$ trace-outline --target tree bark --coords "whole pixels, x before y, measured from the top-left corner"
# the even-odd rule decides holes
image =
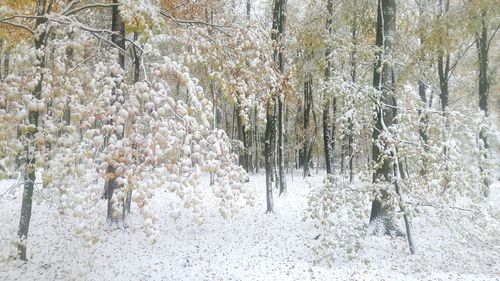
[[[268,101],[266,112],[266,123],[264,151],[266,176],[266,202],[267,206],[266,213],[270,213],[273,212],[273,200],[272,179],[272,175],[273,171],[272,164],[273,166],[271,154],[272,152],[273,125],[273,116],[271,106]]]
[[[272,37],[274,41],[275,45],[273,56],[274,61],[278,68],[279,73],[284,77],[285,71],[284,44],[283,41],[286,31],[286,12],[287,0],[275,0],[273,10],[273,23],[272,27],[274,31]],[[279,195],[286,193],[286,181],[284,171],[284,111],[285,97],[284,93],[285,81],[283,81],[279,89],[277,99],[277,110],[276,114],[277,120],[276,125],[276,130],[277,136],[276,141],[277,151],[276,155],[277,173],[277,177],[276,182],[279,187]]]
[[[357,75],[357,32],[358,34],[357,27],[357,12],[354,16],[354,22],[352,28],[351,36],[352,36],[353,49],[351,53],[351,79],[353,84],[356,84],[357,80],[356,81]],[[348,134],[348,155],[349,159],[348,163],[349,167],[349,182],[352,183],[354,179],[353,165],[354,153],[353,148],[354,140],[353,127],[353,123],[352,116],[350,116],[348,122],[349,133]],[[349,109],[352,110],[353,108],[352,102]],[[357,4],[357,1],[354,3]]]
[[[247,19],[250,19],[251,13],[251,0],[247,0],[246,3],[246,11]]]
[[[325,91],[324,97],[323,118],[323,134],[324,150],[325,158],[326,174],[333,174],[333,151],[331,139],[330,116],[330,100],[327,96]],[[328,14],[326,22],[326,29],[328,34],[332,34],[332,28],[333,6],[333,0],[327,0],[327,8]],[[328,45],[325,51],[325,57],[327,64],[325,70],[325,80],[326,82],[330,81],[331,77],[331,64],[330,59],[331,49]]]
[[[133,46],[134,66],[134,80],[133,78],[134,83],[135,83],[139,82],[140,78],[140,57],[142,54],[140,55],[135,45]],[[132,193],[132,189],[128,190],[126,196],[123,211],[123,216],[127,215],[126,214],[130,213],[131,207]],[[136,44],[138,44],[138,32],[134,32],[134,36],[133,39]],[[136,145],[134,145],[134,148],[136,148]]]
[[[384,181],[390,183],[392,180],[393,168],[392,170],[393,160],[386,157],[382,158],[384,151],[387,145],[383,139],[379,140],[380,134],[393,124],[393,120],[395,116],[395,112],[391,106],[395,106],[394,89],[394,77],[391,60],[392,59],[396,25],[396,4],[395,0],[379,0],[378,3],[376,45],[379,49],[376,55],[373,84],[374,88],[381,91],[381,96],[376,105],[375,113],[375,126],[373,130],[372,138],[374,142],[372,146],[372,160],[380,164],[376,166],[373,176],[373,183]],[[375,198],[372,204],[370,219],[370,224],[375,224],[375,232],[382,232],[387,235],[401,234],[396,225],[393,214],[393,208],[388,201],[389,195],[386,190],[382,190],[380,195]],[[383,145],[382,149],[375,143],[380,140]]]
[[[476,43],[479,65],[479,69],[478,73],[479,79],[478,87],[479,99],[479,108],[484,114],[486,118],[489,115],[488,108],[488,100],[490,85],[488,74],[488,62],[489,44],[493,38],[488,38],[488,27],[486,21],[486,10],[481,10],[481,20],[480,31],[476,35]],[[489,143],[486,134],[485,128],[480,128],[479,137],[480,142],[479,147],[481,156],[481,160],[479,166],[480,171],[483,175],[485,172],[483,161],[488,157]],[[483,195],[488,198],[489,195],[489,183],[487,177],[483,181]],[[495,33],[491,36],[493,37]]]
[[[125,50],[125,26],[119,11],[118,6],[112,6],[112,22],[111,29],[114,33],[118,33],[112,35],[112,42],[117,46],[123,50]],[[113,175],[111,179],[107,180],[105,184],[105,198],[107,198],[107,219],[113,219],[113,215],[114,211],[112,198],[115,190],[120,187],[116,181],[116,177],[117,176]],[[113,89],[113,100],[111,106],[118,102],[120,104],[122,96],[119,89],[119,85]],[[120,50],[118,58],[119,65],[123,70],[125,67],[125,57],[124,53]],[[115,172],[116,168],[111,165],[107,167],[106,174],[114,174]],[[110,121],[109,119],[107,123],[114,124],[114,119],[112,116]],[[123,136],[115,132],[117,134],[117,138],[121,139]],[[113,0],[114,5],[118,3],[118,0]]]
[[[311,177],[310,168],[310,162],[312,158],[312,143],[309,139],[310,137],[309,131],[310,113],[312,105],[312,78],[309,74],[307,81],[304,84],[304,118],[303,123],[304,129],[304,136],[303,159],[303,177]]]
[[[34,126],[34,129],[30,130],[26,136],[27,142],[25,147],[26,151],[25,169],[24,176],[24,184],[21,211],[18,232],[18,236],[21,241],[17,244],[18,252],[18,257],[25,262],[27,259],[27,241],[32,211],[32,201],[34,186],[36,178],[36,167],[35,163],[36,147],[34,143],[34,137],[38,130],[39,116],[39,111],[30,110],[28,114],[28,120],[29,124]],[[41,96],[44,76],[42,71],[46,63],[46,59],[44,51],[42,49],[46,42],[47,31],[41,31],[35,38],[35,46],[38,63],[36,72],[39,76],[39,79],[32,94],[33,98],[41,101]],[[46,0],[37,0],[36,5],[37,16],[41,17],[36,19],[36,28],[46,23],[46,19],[42,17],[46,12]]]
[[[8,49],[7,42],[7,40],[1,40],[0,43],[0,50],[2,50],[1,56],[0,59],[0,81],[2,81],[9,75],[10,67],[10,53]]]

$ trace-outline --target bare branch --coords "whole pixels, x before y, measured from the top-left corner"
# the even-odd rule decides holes
[[[64,10],[62,10],[60,14],[64,15],[65,14],[74,7],[74,6],[80,2],[80,0],[72,0],[74,1],[70,2]]]
[[[99,55],[98,54],[97,52],[96,54],[92,55],[80,62],[73,68],[66,73],[69,74],[76,70],[77,69],[83,64],[95,57]]]
[[[117,36],[121,38],[127,42],[131,43],[134,47],[138,48],[141,52],[142,53],[144,53],[144,49],[138,44],[134,41],[116,32],[110,31],[112,30],[102,29],[96,29],[81,25],[77,25],[77,27],[83,30],[87,31],[91,33],[106,33],[108,34]],[[118,48],[124,51],[126,51],[120,48]]]
[[[29,32],[33,35],[36,33],[31,29],[28,27],[24,25],[19,24],[4,20],[0,20],[0,24],[4,24],[14,26],[25,30]]]
[[[119,6],[122,4],[118,3],[111,3],[107,4],[91,4],[82,6],[75,9],[66,11],[60,15],[62,15],[69,16],[74,14],[83,10],[95,8],[110,8],[115,6]]]
[[[217,28],[226,28],[231,27],[226,25],[221,25],[198,20],[187,20],[179,19],[173,16],[173,15],[166,11],[160,11],[160,15],[169,18],[175,22],[181,25],[202,25],[209,26]]]
[[[500,23],[493,32],[488,41],[487,46],[487,50],[489,50],[490,46],[491,43],[496,34],[500,28]]]
[[[475,46],[476,41],[475,40],[467,46],[462,52],[458,53],[458,54],[455,60],[452,64],[450,68],[449,69],[448,76],[447,74],[447,79],[452,76],[453,73],[456,68],[456,67],[461,59],[474,44]]]
[[[19,18],[26,19],[34,19],[43,18],[44,16],[26,15],[13,15],[8,17],[2,18],[0,18],[0,22],[7,21],[13,19]]]

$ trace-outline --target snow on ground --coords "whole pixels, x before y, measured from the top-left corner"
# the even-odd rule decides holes
[[[403,238],[393,238],[368,236],[365,240],[365,249],[360,258],[352,261],[337,262],[332,268],[314,264],[315,258],[311,249],[318,241],[313,239],[317,234],[310,221],[303,221],[310,183],[314,186],[320,185],[323,179],[321,173],[305,180],[296,172],[295,176],[288,175],[288,195],[281,197],[275,196],[275,214],[265,214],[265,175],[252,175],[248,186],[255,190],[256,198],[255,206],[245,208],[235,218],[228,220],[221,219],[215,207],[206,210],[206,223],[200,227],[193,220],[189,212],[182,212],[177,216],[172,216],[170,204],[174,198],[168,191],[158,190],[151,204],[151,209],[158,219],[157,226],[160,234],[155,244],[149,244],[140,228],[140,215],[133,213],[127,221],[128,228],[121,225],[107,226],[102,229],[101,240],[93,250],[79,246],[79,241],[61,226],[61,222],[49,214],[54,213],[49,203],[41,203],[34,206],[30,232],[28,254],[31,258],[27,264],[8,263],[6,268],[0,268],[0,280],[244,280],[466,280],[500,280],[500,245],[488,245],[475,241],[468,241],[471,247],[464,247],[457,242],[464,237],[455,237],[446,227],[419,220],[413,221],[417,255],[409,255],[406,242]],[[5,180],[0,183],[0,260],[7,255],[5,250],[17,227],[22,189],[14,180]],[[500,207],[500,183],[496,182],[492,187],[491,201]],[[205,187],[209,179],[204,177]]]

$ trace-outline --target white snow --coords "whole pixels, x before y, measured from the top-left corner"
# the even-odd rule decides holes
[[[459,239],[466,239],[451,232],[444,225],[432,225],[432,220],[417,219],[413,221],[415,241],[418,253],[412,257],[409,253],[406,242],[403,238],[366,236],[364,250],[359,258],[351,261],[338,261],[330,268],[320,264],[314,264],[315,257],[311,250],[317,241],[313,238],[318,234],[310,221],[303,221],[309,189],[307,182],[316,185],[322,184],[323,171],[304,181],[297,170],[295,176],[287,175],[288,193],[284,198],[274,194],[275,214],[265,214],[265,178],[262,174],[250,176],[250,182],[247,187],[255,190],[256,200],[254,207],[247,207],[232,219],[225,220],[220,217],[216,204],[207,204],[206,222],[199,227],[187,210],[174,208],[175,197],[166,189],[157,191],[155,196],[150,202],[150,210],[157,218],[156,225],[159,235],[155,244],[149,244],[144,231],[140,228],[143,223],[137,209],[132,209],[132,213],[126,221],[127,225],[106,225],[99,234],[101,240],[94,248],[82,247],[78,239],[71,234],[72,230],[65,229],[64,222],[56,219],[56,210],[39,196],[44,193],[37,188],[31,223],[28,250],[29,261],[25,264],[17,262],[1,262],[8,254],[9,243],[16,235],[22,191],[22,187],[18,185],[9,192],[10,187],[16,184],[15,180],[0,180],[0,280],[216,280],[271,280],[275,281],[296,280],[500,280],[500,245],[486,245],[479,241],[467,240],[467,248]],[[500,206],[500,182],[495,182],[491,189],[491,201]],[[202,186],[208,190],[209,177],[202,177]],[[102,200],[102,215],[105,216],[105,202]]]

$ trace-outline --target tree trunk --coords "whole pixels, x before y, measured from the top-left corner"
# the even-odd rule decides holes
[[[285,97],[284,93],[285,81],[283,80],[281,85],[277,94],[277,110],[276,114],[277,120],[276,125],[276,129],[277,136],[276,141],[277,151],[276,155],[277,173],[276,183],[279,188],[279,195],[286,193],[286,182],[284,170],[284,111]],[[278,32],[273,32],[272,38],[275,45],[273,56],[274,61],[278,68],[280,74],[284,76],[285,70],[284,46],[283,41],[286,31],[286,12],[287,0],[274,0],[273,15],[273,20],[272,29]]]
[[[254,139],[255,153],[254,151],[255,157],[254,155],[255,162],[254,166],[255,170],[255,174],[259,172],[259,164],[260,166],[259,159],[259,144],[260,140],[258,132],[258,119],[257,108],[255,108],[254,111],[255,120],[254,125]]]
[[[279,187],[279,195],[286,193],[286,180],[284,170],[284,107],[283,102],[280,100],[278,103],[278,139],[277,143],[278,147],[277,152],[278,159]]]
[[[266,118],[265,143],[265,147],[264,151],[266,176],[266,200],[267,206],[266,213],[270,213],[273,212],[273,204],[272,175],[273,171],[272,164],[273,166],[272,159],[272,145],[273,131],[272,127],[274,126],[273,121],[273,116],[271,106],[268,101],[266,112]]]
[[[351,53],[351,79],[353,84],[356,84],[357,72],[357,56],[356,58],[357,50],[357,13],[354,17],[354,22],[352,28],[352,37],[353,49]],[[353,127],[353,123],[352,116],[350,116],[348,122],[349,133],[348,134],[348,155],[349,159],[348,163],[349,167],[349,182],[352,183],[354,179],[353,166],[354,153],[353,148],[354,140]],[[354,108],[351,101],[349,109],[351,110]],[[354,2],[357,4],[357,1]]]
[[[428,130],[428,114],[419,109],[418,111],[420,123],[419,126],[419,133],[420,137],[424,143],[424,150],[428,152],[428,146],[429,138],[427,130]],[[426,110],[429,106],[426,95],[427,86],[422,80],[418,80],[418,90],[420,98],[423,104]]]
[[[118,61],[121,68],[124,69],[125,67],[125,56],[122,50],[125,50],[125,26],[120,15],[119,11],[118,6],[112,6],[112,24],[111,29],[114,33],[118,33],[120,35],[112,34],[112,42],[118,47],[122,49],[119,52]],[[105,197],[108,200],[107,205],[107,219],[113,219],[113,215],[114,211],[112,198],[115,190],[120,187],[116,181],[115,175],[113,175],[111,179],[106,180],[105,187]],[[112,104],[119,102],[121,95],[119,91],[119,84],[113,91],[114,98]],[[116,167],[108,166],[106,172],[108,174],[115,174]],[[114,119],[112,116],[108,123],[114,125]],[[122,135],[117,133],[117,139],[121,139]],[[114,5],[118,3],[118,0],[113,0]]]
[[[448,147],[446,141],[450,129],[449,118],[449,89],[450,67],[450,55],[448,51],[440,49],[438,52],[437,62],[438,66],[438,73],[440,88],[440,94],[441,106],[442,114],[445,119],[444,139],[443,150],[445,170],[445,175],[444,173],[445,180],[444,189],[447,189],[449,184],[448,173],[449,168],[448,167]],[[438,18],[442,17],[449,9],[449,0],[439,0],[438,5]]]
[[[34,143],[34,137],[38,130],[39,116],[39,111],[30,110],[28,114],[28,120],[29,124],[34,126],[34,129],[30,130],[26,136],[27,142],[25,147],[26,151],[25,169],[24,176],[24,185],[20,218],[18,230],[18,236],[21,241],[17,244],[18,248],[18,257],[25,262],[27,259],[27,241],[32,211],[32,199],[35,181],[36,179],[36,167],[35,163],[36,147]],[[35,45],[38,63],[37,68],[37,73],[40,77],[32,94],[33,98],[40,100],[41,96],[44,76],[42,71],[45,66],[46,62],[45,52],[41,49],[46,44],[45,40],[47,35],[46,31],[41,31],[35,38]],[[37,0],[36,5],[36,11],[38,16],[43,16],[46,12],[46,0]],[[41,17],[36,20],[37,29],[41,25],[45,24],[46,19]]]
[[[437,59],[438,67],[438,74],[439,78],[440,90],[441,108],[443,112],[443,116],[447,116],[446,112],[449,105],[449,87],[450,65],[450,54],[446,50],[438,50],[438,55]],[[449,0],[439,0],[438,7],[439,15],[438,13],[438,18],[441,18],[449,9]]]
[[[488,75],[488,61],[489,45],[492,39],[488,37],[486,18],[486,10],[481,10],[481,28],[480,32],[476,33],[476,43],[479,65],[479,90],[479,109],[484,113],[486,118],[489,114],[488,109],[488,98],[490,85]],[[481,158],[479,167],[482,174],[486,173],[483,163],[488,156],[489,145],[485,128],[481,128],[479,134],[479,139],[480,141],[479,148],[481,152]],[[486,177],[483,181],[483,193],[485,197],[489,196],[489,183]]]
[[[247,0],[246,3],[246,14],[248,19],[250,19],[251,13],[251,0]]]
[[[7,45],[7,40],[1,40],[0,43],[0,50],[2,51],[0,59],[0,81],[2,81],[9,75],[10,67],[10,54]]]
[[[333,152],[332,143],[330,138],[331,134],[330,121],[330,107],[329,96],[328,98],[325,91],[324,97],[323,118],[323,134],[324,150],[325,158],[326,174],[333,174]],[[333,6],[333,0],[327,0],[327,6],[328,16],[326,22],[326,29],[329,34],[332,34],[332,28]],[[330,59],[331,49],[328,45],[325,52],[325,57],[327,64],[325,70],[325,81],[329,82],[331,78],[331,64]]]
[[[304,136],[303,159],[303,177],[311,177],[310,168],[310,162],[312,158],[312,143],[309,139],[311,135],[309,132],[309,124],[310,118],[309,118],[312,105],[312,78],[309,74],[308,79],[304,84]]]
[[[379,140],[380,134],[393,124],[393,120],[395,116],[395,111],[389,106],[395,106],[394,89],[394,77],[391,60],[395,36],[396,22],[396,4],[395,0],[379,0],[378,3],[376,45],[379,49],[377,52],[374,73],[373,86],[381,92],[381,96],[376,105],[375,113],[375,125],[372,136],[374,143],[372,146],[372,157],[373,161],[382,163],[377,166],[373,175],[373,183],[384,181],[390,183],[392,180],[393,168],[392,170],[393,160],[386,157],[382,158],[384,152],[384,148],[380,149],[376,142],[380,140],[385,148],[387,145],[383,139]],[[393,214],[393,208],[388,201],[389,195],[387,191],[382,190],[380,195],[373,200],[370,218],[370,224],[375,224],[375,232],[382,232],[387,235],[401,234],[396,225]]]
[[[134,80],[133,78],[134,83],[135,83],[139,82],[140,78],[140,56],[137,49],[135,45],[133,46],[134,66]],[[132,196],[132,189],[128,190],[126,196],[123,211],[123,216],[124,216],[128,213],[130,213]],[[136,45],[137,43],[138,45],[138,32],[134,32],[134,36],[133,39]]]
[[[237,103],[234,110],[237,125],[235,129],[237,132],[238,139],[242,144],[242,149],[239,153],[238,157],[239,161],[239,165],[242,166],[248,173],[248,168],[246,164],[246,145],[245,128],[241,114],[242,107],[238,97],[237,99]]]
[[[285,95],[284,92],[285,82],[284,80],[278,98],[278,168],[280,180],[279,181],[280,190],[279,195],[285,194],[287,190],[286,181],[284,170],[284,113]],[[279,31],[279,50],[278,54],[279,70],[281,75],[285,75],[284,41],[284,37],[286,32],[286,12],[287,0],[279,0],[280,4]]]

